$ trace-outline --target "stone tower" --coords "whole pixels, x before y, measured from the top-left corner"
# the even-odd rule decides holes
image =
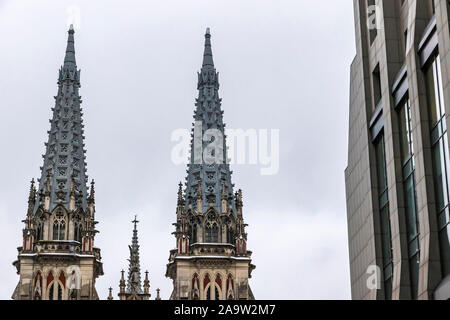
[[[58,90],[53,111],[46,151],[37,190],[32,179],[23,231],[23,246],[18,248],[18,260],[13,263],[20,277],[19,282],[11,298],[34,300],[99,299],[94,285],[96,278],[103,274],[100,249],[94,247],[94,240],[96,233],[94,180],[88,193],[87,185],[88,179],[86,170],[84,136],[80,91],[80,71],[76,66],[74,43],[74,31],[72,25],[68,32],[67,47],[63,66],[59,69]]]
[[[183,184],[179,184],[175,227],[176,249],[171,250],[166,275],[172,279],[174,287],[170,299],[222,300],[229,299],[254,299],[248,281],[255,266],[251,264],[251,252],[246,248],[247,237],[242,212],[242,190],[233,193],[233,185],[231,181],[231,173],[227,159],[223,117],[220,98],[218,94],[219,86],[218,75],[214,66],[211,47],[211,35],[208,27],[206,33],[202,68],[198,76],[198,95],[194,117],[195,122],[192,134],[190,162],[188,166],[184,195],[182,190]]]
[[[149,300],[151,295],[149,292],[150,286],[148,275],[148,271],[145,272],[145,277],[143,286],[142,288],[141,281],[140,261],[139,256],[139,249],[137,225],[137,216],[132,222],[134,225],[132,240],[132,245],[128,247],[130,251],[128,278],[126,282],[124,272],[122,269],[121,275],[121,279],[119,285],[120,290],[118,295],[120,300]],[[110,296],[109,300],[112,300],[111,288],[110,291]]]

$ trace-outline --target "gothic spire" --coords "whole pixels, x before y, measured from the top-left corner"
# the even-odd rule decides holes
[[[44,163],[41,169],[41,177],[39,181],[39,195],[44,191],[50,198],[48,210],[52,211],[56,205],[62,204],[68,211],[73,178],[75,191],[80,197],[81,206],[86,210],[87,196],[87,177],[84,144],[84,127],[82,119],[81,97],[79,96],[80,78],[80,72],[76,66],[74,42],[74,30],[72,25],[68,31],[67,46],[63,66],[59,69],[58,92],[55,98],[55,106],[52,110],[54,115],[50,121],[51,126],[48,132],[48,141],[45,145]],[[42,203],[43,199],[37,199],[35,209]]]
[[[202,66],[201,70],[198,74],[198,97],[196,100],[194,116],[195,121],[193,131],[191,143],[191,154],[187,172],[185,195],[186,202],[184,207],[187,209],[191,207],[195,208],[199,211],[204,212],[212,205],[217,211],[221,212],[221,202],[223,186],[223,180],[230,199],[232,198],[233,190],[233,185],[231,181],[231,172],[227,161],[225,135],[225,125],[223,122],[223,112],[221,109],[221,100],[218,93],[219,87],[218,73],[214,67],[211,43],[211,33],[208,27],[205,34],[204,50]],[[212,143],[215,150],[209,149],[207,160],[203,155],[203,151],[210,147]],[[231,207],[234,213],[236,212],[235,204],[230,200]],[[202,208],[197,207],[200,203]]]
[[[137,227],[138,220],[136,215],[135,218],[132,222],[134,225],[132,240],[132,245],[128,247],[130,251],[129,268],[128,272],[127,289],[127,293],[133,293],[142,294],[141,279],[140,267],[139,252],[138,234]]]

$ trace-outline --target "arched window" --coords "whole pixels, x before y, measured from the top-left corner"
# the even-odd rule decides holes
[[[53,240],[59,240],[59,224],[56,220],[53,224]]]
[[[49,296],[48,294],[49,300],[54,300],[54,284],[55,283],[51,284],[49,291]]]
[[[234,233],[232,229],[231,225],[227,227],[227,243],[234,244],[235,240],[234,242]]]
[[[53,240],[64,240],[65,238],[65,222],[63,221],[55,221],[53,224]]]
[[[220,296],[219,291],[217,286],[215,286],[215,300],[220,300]]]
[[[213,240],[210,242],[214,243],[218,243],[218,239],[219,229],[217,225],[218,224],[213,224],[212,231],[212,236],[211,240]]]
[[[218,242],[218,238],[219,230],[218,225],[215,223],[212,224],[212,226],[209,222],[206,226],[205,231],[205,241],[208,243],[216,243]]]
[[[74,226],[74,240],[80,242],[81,242],[81,227],[80,223],[75,223]]]
[[[66,222],[62,221],[59,226],[59,240],[64,240],[65,238],[65,223]]]
[[[206,300],[211,300],[211,286],[209,286],[206,293]]]
[[[197,243],[197,225],[195,224],[192,225],[191,234],[191,243]]]
[[[210,224],[208,223],[205,228],[205,242],[207,243],[211,243],[212,241],[212,228]]]
[[[61,285],[58,285],[57,283],[58,291],[58,300],[62,300],[62,289]]]
[[[37,225],[36,235],[36,239],[37,241],[42,240],[43,240],[43,222],[39,221]]]
[[[227,298],[228,300],[232,300],[234,299],[233,294],[234,290],[234,286],[233,279],[231,274],[229,274],[228,277],[226,286],[227,292]]]

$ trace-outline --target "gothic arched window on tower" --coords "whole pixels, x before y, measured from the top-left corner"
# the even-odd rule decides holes
[[[212,241],[212,228],[211,224],[207,223],[205,227],[205,242],[207,243],[211,243]]]
[[[65,240],[65,229],[66,225],[64,220],[55,220],[53,224],[53,240]]]
[[[217,224],[215,223],[209,224],[211,223],[207,223],[206,225],[205,232],[205,237],[206,243],[218,243],[218,239],[219,229]]]
[[[218,242],[219,229],[217,225],[217,224],[214,223],[212,227],[212,236],[211,240],[213,240],[210,242],[214,243],[218,243],[219,241]]]
[[[227,242],[231,244],[234,244],[234,233],[231,225],[230,224],[227,228]]]
[[[195,224],[193,224],[191,230],[191,243],[197,243],[197,225]]]
[[[37,241],[42,240],[43,240],[43,225],[44,227],[42,220],[41,222],[39,218],[38,219],[38,220],[36,232],[36,239]]]
[[[58,235],[59,237],[59,224],[56,220],[53,225],[53,240],[59,240]]]
[[[65,223],[63,220],[60,224],[59,229],[59,240],[64,240],[65,238]]]
[[[74,226],[74,240],[80,242],[81,244],[81,227],[80,223],[75,223]]]

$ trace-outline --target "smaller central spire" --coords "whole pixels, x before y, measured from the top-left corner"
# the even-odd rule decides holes
[[[212,55],[211,42],[210,38],[211,38],[210,28],[209,27],[206,29],[205,38],[205,44],[204,49],[203,62],[202,66],[204,67],[208,67],[209,66],[214,68],[213,56]]]
[[[128,275],[127,290],[129,293],[134,292],[141,294],[142,293],[141,280],[140,265],[139,252],[139,248],[137,224],[139,222],[137,219],[137,215],[135,215],[134,221],[131,221],[134,225],[132,241],[132,245],[129,246],[130,254]]]

